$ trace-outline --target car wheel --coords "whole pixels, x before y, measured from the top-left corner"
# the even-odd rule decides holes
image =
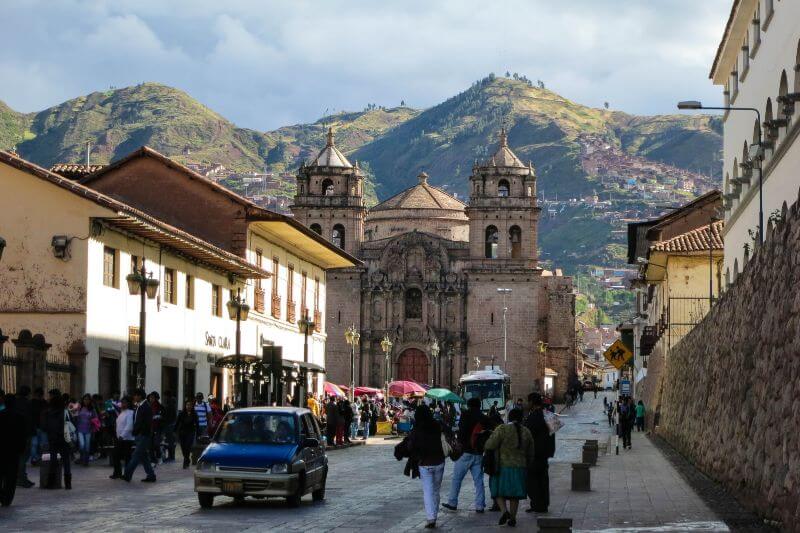
[[[305,475],[301,472],[298,484],[297,492],[293,495],[286,497],[288,507],[297,507],[300,505],[302,497],[305,493],[306,488],[305,485]]]
[[[214,494],[209,493],[198,492],[198,498],[201,508],[210,508],[213,506]]]
[[[299,507],[299,506],[301,502],[301,495],[299,494],[294,494],[296,495],[288,496],[286,497],[287,505],[290,507],[294,508]]]
[[[313,501],[323,501],[325,498],[325,491],[327,476],[327,468],[322,481],[321,487],[316,490],[312,491],[312,497]]]

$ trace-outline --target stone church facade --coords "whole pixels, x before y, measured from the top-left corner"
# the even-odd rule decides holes
[[[363,173],[337,149],[330,131],[327,144],[314,161],[299,168],[293,213],[297,219],[363,261],[363,266],[331,271],[328,276],[327,337],[326,366],[328,381],[349,385],[351,372],[351,351],[343,332],[353,324],[360,332],[360,345],[355,348],[355,384],[382,388],[388,380],[412,380],[456,389],[460,375],[495,363],[512,377],[512,393],[516,398],[543,388],[545,369],[555,371],[554,394],[561,396],[575,373],[574,299],[571,278],[557,275],[538,267],[537,246],[538,208],[536,198],[536,174],[531,164],[524,165],[509,148],[504,130],[492,158],[472,168],[469,205],[428,183],[424,171],[416,184],[368,210],[363,203]],[[381,349],[381,340],[388,336],[394,345],[387,357]],[[504,344],[503,325],[504,306],[508,339]]]

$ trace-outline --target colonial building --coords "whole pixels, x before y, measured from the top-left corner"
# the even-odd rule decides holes
[[[648,395],[656,408],[660,400],[660,385],[647,377],[649,366],[663,367],[671,349],[709,313],[712,303],[719,298],[723,284],[723,242],[724,222],[715,218],[722,205],[721,191],[714,190],[657,219],[629,224],[628,249],[629,263],[639,265],[639,277],[631,283],[636,293],[637,314],[634,320],[620,325],[623,341],[632,340],[634,356],[632,377],[635,387],[649,389]]]
[[[327,379],[348,384],[351,378],[351,348],[343,333],[352,325],[360,332],[360,341],[352,353],[355,383],[382,387],[387,380],[396,379],[455,386],[460,375],[479,366],[497,365],[512,376],[512,393],[518,397],[543,387],[545,368],[554,368],[556,394],[562,394],[575,372],[574,300],[571,279],[544,270],[538,266],[537,245],[538,208],[536,198],[536,176],[532,165],[524,165],[509,148],[504,130],[492,158],[472,168],[469,206],[429,183],[424,171],[418,177],[418,183],[368,210],[363,203],[363,173],[336,148],[331,131],[326,146],[311,163],[302,165],[297,176],[297,193],[292,210],[298,220],[364,262],[361,266],[331,271],[328,277],[328,308]],[[381,340],[387,337],[394,343],[390,354],[382,352]]]
[[[783,206],[795,202],[800,181],[797,170],[800,166],[800,143],[796,143],[800,128],[797,103],[800,99],[800,14],[800,3],[774,0],[735,0],[710,73],[713,83],[723,88],[724,105],[746,109],[728,111],[723,115],[724,135],[725,275],[728,283],[733,283],[752,255],[759,238],[759,211],[763,211],[764,233],[770,219],[780,215]],[[759,190],[759,181],[763,181],[763,197]]]
[[[300,372],[293,388],[321,390],[325,360],[326,269],[357,265],[358,261],[291,218],[267,211],[146,147],[119,161],[82,177],[80,183],[47,171],[7,153],[0,153],[0,182],[5,193],[0,200],[0,231],[7,245],[0,264],[0,281],[6,289],[0,297],[0,329],[14,340],[24,329],[43,335],[49,344],[48,365],[70,373],[60,384],[75,394],[126,390],[137,384],[140,299],[127,293],[126,277],[143,258],[147,270],[160,285],[155,299],[146,299],[146,390],[171,391],[184,397],[194,392],[233,396],[233,374],[217,365],[218,360],[235,353],[236,323],[228,317],[226,305],[238,293],[251,308],[249,319],[241,324],[241,354],[259,358],[265,345],[282,347],[284,364]],[[300,318],[315,323],[305,335]]]

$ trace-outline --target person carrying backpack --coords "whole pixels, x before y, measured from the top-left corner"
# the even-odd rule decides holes
[[[555,455],[555,434],[551,434],[544,415],[542,396],[534,391],[528,397],[530,412],[525,421],[525,425],[532,434],[534,442],[534,458],[527,471],[527,488],[530,506],[525,512],[547,513],[549,505],[549,459]]]
[[[468,471],[471,474],[475,490],[475,512],[483,513],[485,509],[485,492],[482,460],[483,448],[489,434],[491,423],[488,417],[481,412],[481,402],[479,398],[473,397],[468,400],[466,410],[462,412],[457,434],[457,438],[462,447],[463,453],[455,463],[449,496],[446,503],[442,503],[442,507],[452,511],[457,510],[458,499],[462,483]],[[486,431],[486,438],[480,435]]]

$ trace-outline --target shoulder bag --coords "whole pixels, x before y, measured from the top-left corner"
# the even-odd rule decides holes
[[[75,427],[70,418],[69,412],[65,408],[64,413],[64,424],[63,435],[64,439],[67,444],[73,444],[77,439],[77,432]]]

